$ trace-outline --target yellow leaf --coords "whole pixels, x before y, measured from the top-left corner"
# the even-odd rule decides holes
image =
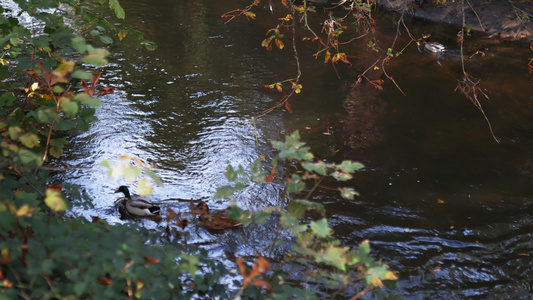
[[[18,217],[31,217],[33,212],[33,207],[31,207],[27,204],[25,204],[17,210],[16,215]]]
[[[376,67],[375,65],[374,70],[379,70],[380,69],[377,65]]]
[[[120,41],[121,40],[125,38],[127,36],[128,32],[124,30],[122,30],[118,33],[118,37]]]
[[[280,50],[284,48],[284,44],[280,39],[276,38],[275,37],[275,41],[274,39],[276,45]]]
[[[61,192],[53,189],[48,188],[46,191],[46,195],[45,202],[48,207],[55,211],[63,211],[67,209],[67,205],[66,201],[62,198]]]
[[[3,249],[0,252],[1,255],[0,260],[0,264],[6,264],[11,261],[11,257],[10,254],[9,249],[5,248],[1,248]]]
[[[439,204],[443,204],[445,202],[443,200],[439,198],[438,201]]]
[[[153,191],[153,188],[148,179],[144,178],[139,181],[137,188],[137,191],[140,196],[142,196],[151,195]]]
[[[378,277],[374,277],[371,282],[372,285],[376,287],[383,287],[383,283],[382,282]]]
[[[385,280],[396,280],[399,278],[391,271],[387,271],[384,277]]]

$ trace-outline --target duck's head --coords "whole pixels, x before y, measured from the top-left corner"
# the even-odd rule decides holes
[[[126,198],[131,198],[129,190],[127,186],[121,186],[114,192],[117,193],[122,192]]]
[[[202,201],[194,208],[193,213],[195,215],[202,215],[209,214],[209,208],[207,204],[204,202]]]

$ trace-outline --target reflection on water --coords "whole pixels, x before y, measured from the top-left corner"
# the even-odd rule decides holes
[[[261,155],[273,157],[269,141],[297,129],[319,157],[333,161],[351,159],[363,162],[368,167],[356,176],[353,185],[362,195],[352,203],[327,190],[320,190],[313,198],[325,204],[336,233],[348,245],[356,245],[364,239],[370,239],[376,254],[400,273],[399,292],[410,299],[497,298],[529,298],[533,261],[530,257],[531,249],[533,197],[531,147],[533,143],[533,85],[526,69],[528,49],[522,45],[486,43],[483,39],[475,40],[474,45],[484,45],[485,58],[477,56],[467,61],[467,72],[482,80],[482,87],[491,100],[480,99],[501,145],[493,141],[483,116],[467,99],[454,90],[461,73],[459,57],[453,53],[438,57],[409,47],[400,59],[391,62],[388,69],[406,94],[402,95],[392,83],[386,81],[383,93],[366,86],[352,91],[353,82],[337,80],[334,70],[319,65],[311,58],[302,83],[305,91],[293,100],[293,114],[277,111],[254,123],[249,119],[275,103],[280,95],[260,87],[295,75],[290,59],[260,49],[260,42],[270,25],[242,20],[224,26],[220,14],[240,4],[216,4],[206,1],[166,1],[156,3],[145,1],[121,1],[126,10],[127,20],[159,45],[156,52],[146,52],[131,38],[116,46],[111,64],[104,71],[102,84],[115,86],[117,93],[105,96],[97,114],[99,119],[88,132],[77,137],[68,152],[66,163],[74,169],[59,176],[59,180],[80,184],[94,200],[95,209],[76,208],[74,213],[88,217],[98,215],[112,222],[122,222],[111,208],[116,195],[112,193],[122,182],[111,182],[98,164],[104,160],[117,161],[121,154],[131,154],[155,166],[165,185],[155,188],[152,200],[171,198],[204,199],[215,209],[226,207],[227,201],[212,200],[217,187],[226,184],[224,172],[228,164],[248,166]],[[227,234],[213,235],[200,228],[191,228],[193,242],[206,245],[215,255],[250,255],[260,252],[275,234],[270,226],[253,225]],[[252,210],[280,202],[280,185],[263,187],[254,186],[237,195],[239,207]],[[456,30],[432,26],[413,29],[414,34],[432,32],[435,39],[453,49]],[[386,41],[394,38],[384,17],[381,40]],[[355,64],[351,70],[339,70],[350,78],[368,66]],[[175,210],[188,211],[188,202],[171,204]],[[142,224],[156,229],[159,225],[146,222]]]

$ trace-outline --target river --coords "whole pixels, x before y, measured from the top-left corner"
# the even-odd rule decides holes
[[[165,184],[154,189],[152,200],[172,198],[202,199],[215,208],[226,207],[229,200],[212,200],[217,188],[227,183],[224,173],[228,164],[247,167],[261,155],[268,161],[275,156],[269,142],[299,129],[303,139],[319,157],[328,161],[355,160],[367,165],[349,184],[362,194],[352,202],[327,189],[319,189],[311,199],[324,204],[336,235],[347,245],[354,246],[366,239],[370,240],[374,255],[399,272],[398,292],[408,299],[530,299],[533,286],[533,241],[533,162],[531,154],[533,143],[533,82],[526,66],[531,53],[526,44],[493,39],[476,34],[468,39],[466,71],[475,78],[481,79],[480,87],[490,100],[479,94],[482,106],[500,143],[496,143],[481,112],[455,88],[461,75],[461,62],[456,41],[457,28],[411,20],[406,21],[415,37],[426,33],[453,50],[446,54],[421,53],[414,44],[385,66],[405,95],[385,77],[382,92],[367,84],[352,89],[356,76],[375,60],[365,41],[352,45],[362,54],[349,58],[354,66],[337,65],[340,80],[334,69],[309,56],[315,49],[301,50],[303,91],[291,100],[293,113],[279,109],[254,122],[250,119],[275,104],[282,94],[262,86],[296,76],[296,69],[290,49],[267,51],[260,46],[266,31],[277,25],[266,8],[257,8],[257,20],[239,18],[227,24],[220,14],[243,5],[238,1],[120,1],[126,12],[126,23],[144,33],[147,39],[158,43],[157,51],[147,51],[131,35],[111,48],[110,64],[103,69],[102,84],[115,86],[115,94],[104,96],[97,112],[98,120],[89,131],[76,137],[66,152],[65,163],[70,170],[57,176],[60,181],[81,185],[93,202],[93,209],[74,205],[73,214],[89,218],[96,215],[113,223],[124,223],[113,208],[116,187],[127,182],[110,180],[100,163],[105,160],[117,162],[122,154],[132,155],[154,166]],[[255,233],[252,225],[242,233],[213,235],[196,228],[192,234],[193,242],[204,244],[218,256],[230,251],[235,255],[249,255],[268,241],[268,233]],[[280,183],[264,187],[251,187],[238,194],[236,204],[244,209],[253,210],[280,203]],[[375,12],[377,35],[386,46],[394,40],[397,16]],[[188,202],[173,204],[175,210],[188,210]],[[404,33],[396,43],[405,46],[409,37]],[[159,225],[147,221],[142,225],[157,230]],[[478,49],[486,54],[470,57]]]

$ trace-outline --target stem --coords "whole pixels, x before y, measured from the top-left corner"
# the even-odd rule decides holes
[[[465,70],[464,58],[464,54],[463,45],[465,37],[465,30],[464,30],[466,26],[465,14],[464,5],[464,0],[462,0],[461,4],[462,14],[462,24],[461,33],[460,48],[461,62],[463,74],[466,78],[468,75]]]
[[[49,147],[53,130],[54,127],[58,117],[60,111],[60,107],[61,99],[59,96],[58,99],[56,109],[56,115],[53,120],[52,124],[51,124],[47,139],[47,142],[45,148],[45,152],[42,159],[41,163],[41,167],[43,165],[47,157],[49,151]],[[38,169],[39,171],[40,166],[38,165],[36,168],[34,173],[37,173]]]

